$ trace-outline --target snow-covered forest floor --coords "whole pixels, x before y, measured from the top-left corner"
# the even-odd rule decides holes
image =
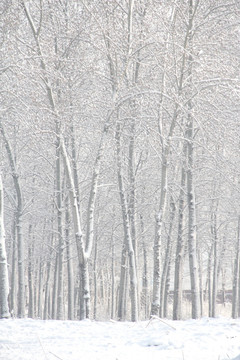
[[[99,322],[87,320],[83,321],[47,321],[27,319],[18,320],[14,319],[0,320],[0,360],[52,360],[56,359],[67,360],[128,360],[153,359],[170,360],[240,360],[240,319],[236,320],[221,318],[214,319],[204,318],[200,320],[175,321],[155,319],[136,323],[124,322]]]

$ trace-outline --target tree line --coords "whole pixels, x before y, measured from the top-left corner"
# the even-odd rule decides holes
[[[237,1],[188,0],[163,2],[152,0],[101,1],[75,0],[3,0],[0,6],[1,88],[0,142],[1,146],[1,178],[4,186],[0,185],[0,317],[15,316],[48,319],[115,319],[136,321],[150,316],[171,317],[176,320],[184,317],[183,290],[191,289],[191,318],[198,318],[206,313],[213,317],[217,315],[217,296],[219,290],[232,289],[232,317],[240,316],[240,291],[239,124],[239,5]]]

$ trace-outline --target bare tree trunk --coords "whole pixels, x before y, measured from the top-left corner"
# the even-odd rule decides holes
[[[46,273],[45,292],[44,305],[43,318],[44,320],[51,319],[53,315],[56,308],[56,301],[54,305],[53,301],[51,302],[51,295],[52,297],[52,301],[54,297],[53,295],[54,293],[54,289],[51,293],[50,286],[50,284],[52,268],[52,264],[53,258],[52,254],[54,250],[54,245],[53,224],[53,220],[54,206],[53,204],[52,211],[51,225],[52,233],[50,239],[50,245],[51,249],[47,263],[46,268]],[[53,289],[55,288],[55,300],[56,298],[56,285],[58,285],[54,283],[53,285]],[[57,278],[57,273],[55,275]],[[51,305],[52,305],[52,309],[51,310]]]
[[[74,229],[78,258],[79,263],[80,279],[80,318],[81,320],[89,317],[90,309],[90,289],[89,285],[88,262],[88,258],[85,249],[82,232],[81,221],[77,199],[77,195],[76,191],[70,163],[65,144],[63,139],[61,136],[61,151],[63,156],[63,160],[67,177],[69,184],[69,191]],[[93,235],[91,232],[91,236]]]
[[[58,262],[59,256],[58,258],[58,253],[56,253],[55,261],[54,272],[53,286],[52,295],[52,304],[51,317],[54,321],[56,319],[57,309],[57,298],[58,280],[58,266],[59,260]]]
[[[237,313],[238,315],[236,316],[240,317],[240,286],[238,286],[238,300],[237,309]],[[239,274],[238,276],[240,280],[240,263],[239,265]],[[223,287],[223,294],[224,292],[224,285]]]
[[[136,194],[135,175],[136,171],[135,166],[135,118],[135,109],[136,105],[134,100],[131,105],[133,113],[131,117],[130,133],[129,146],[129,159],[128,163],[129,175],[129,195],[128,208],[129,220],[130,230],[135,259],[135,263],[137,282],[137,289],[138,309],[139,307],[139,299],[138,282],[139,284],[138,277],[138,249],[136,229]]]
[[[212,294],[212,317],[216,317],[216,306],[217,294],[218,286],[217,288],[218,280],[218,261],[217,242],[217,233],[216,214],[214,211],[213,216],[212,232],[213,240],[213,254],[214,258],[213,271],[213,280],[212,285],[213,283]]]
[[[135,254],[136,259],[137,257],[136,230],[136,211],[135,206],[136,208],[135,200],[136,202],[135,175],[135,142],[135,122],[134,113],[131,119],[130,137],[129,144],[129,160],[128,164],[129,172],[129,180],[130,184],[129,195],[129,219],[131,230],[131,232],[133,247]],[[131,106],[135,107],[135,103]]]
[[[70,127],[71,135],[71,153],[73,173],[73,177],[76,194],[76,198],[78,207],[78,210],[81,217],[81,213],[82,214],[80,202],[79,185],[78,173],[77,168],[77,154],[75,140],[75,131],[73,123],[73,119],[70,119],[71,123]],[[80,219],[81,221],[83,220],[81,219]]]
[[[47,320],[51,318],[50,311],[49,303],[50,293],[50,286],[51,268],[52,268],[51,264],[51,260],[50,259],[47,263],[46,276],[45,293],[44,306],[43,316],[43,320]]]
[[[189,257],[190,279],[191,283],[192,303],[192,318],[194,319],[199,318],[200,314],[200,305],[199,282],[198,272],[197,253],[196,211],[196,207],[195,192],[193,178],[193,167],[194,163],[193,156],[194,148],[193,150],[194,132],[193,118],[192,111],[193,113],[192,92],[192,77],[193,55],[192,56],[193,22],[194,11],[193,4],[193,0],[189,0],[189,25],[188,32],[189,44],[188,67],[188,75],[189,99],[187,103],[188,112],[187,129],[187,144],[188,158],[187,181],[187,194],[189,215],[188,226],[188,235]]]
[[[127,320],[128,310],[128,309],[129,289],[129,271],[126,271],[125,274],[125,284],[126,284],[124,289],[123,298],[123,312],[124,316],[123,320],[125,321]],[[129,258],[128,256],[126,260],[127,262],[127,270],[129,270]]]
[[[212,271],[212,266],[213,248],[213,244],[212,242],[211,247],[209,250],[208,259],[207,273],[206,284],[206,292],[208,295],[208,316],[211,317],[212,311],[212,275],[211,277]]]
[[[184,201],[186,181],[186,172],[185,168],[186,162],[185,162],[187,146],[185,142],[183,149],[183,163],[181,173],[181,184],[179,197],[178,218],[178,230],[176,251],[175,260],[174,290],[173,313],[173,320],[180,320],[182,317],[182,291],[183,271],[184,253],[185,243],[183,235],[184,221]]]
[[[127,254],[125,242],[124,241],[122,249],[121,262],[120,284],[119,286],[118,305],[118,319],[120,320],[124,320],[126,315],[124,312],[124,302],[126,287],[126,280],[127,260]]]
[[[10,290],[11,288],[10,295],[10,310],[12,315],[15,316],[16,314],[16,298],[17,298],[16,294],[16,290],[17,270],[17,248],[16,229],[16,218],[14,213],[13,227],[12,232],[12,240],[13,244],[12,251],[12,257],[11,276],[11,280],[10,285],[11,283]]]
[[[90,316],[90,290],[89,277],[88,260],[85,258],[84,257],[80,265],[80,270],[82,286],[82,292],[81,296],[83,300],[84,306],[81,308],[82,312],[80,315],[80,319],[82,320],[86,318],[88,319]]]
[[[92,251],[94,238],[94,222],[95,206],[97,194],[97,190],[100,172],[100,169],[106,141],[108,133],[109,127],[110,116],[109,115],[105,124],[102,132],[97,154],[94,165],[92,177],[91,186],[89,197],[87,212],[87,220],[86,241],[84,255],[85,257],[84,264],[85,265],[81,268],[88,269],[88,263],[87,263]],[[82,279],[88,279],[88,283],[85,284],[84,297],[83,297],[85,304],[87,317],[89,317],[90,311],[90,291],[89,278],[89,274],[82,274]]]
[[[222,292],[221,297],[223,306],[225,307],[226,305],[226,300],[225,296],[226,292],[226,270],[222,268],[221,270],[222,274]]]
[[[23,210],[22,197],[22,193],[17,172],[17,170],[14,158],[13,153],[8,140],[5,134],[4,128],[0,119],[0,130],[2,134],[11,169],[14,185],[16,193],[16,226],[18,257],[18,308],[17,315],[21,318],[25,317],[25,265],[24,242],[22,236],[22,214]]]
[[[171,277],[171,268],[172,266],[171,261],[171,257],[168,266],[166,277],[165,287],[164,296],[163,302],[164,302],[163,312],[163,316],[164,318],[168,318],[169,300],[170,287]]]
[[[144,216],[140,215],[141,234],[142,238],[143,256],[143,265],[142,284],[142,289],[141,304],[144,310],[144,319],[150,318],[149,317],[149,312],[148,293],[148,270],[147,253],[147,249],[145,241],[144,232],[144,226],[143,217]]]
[[[147,250],[145,245],[144,247],[144,263],[143,276],[142,285],[143,289],[143,293],[142,295],[143,299],[144,311],[145,319],[148,319],[149,317],[149,297],[148,293],[149,289],[148,282],[148,269],[147,254]]]
[[[72,245],[70,241],[69,234],[70,217],[69,210],[69,198],[70,197],[66,196],[65,209],[65,241],[66,245],[67,261],[68,282],[68,320],[74,320],[74,280],[72,252]]]
[[[42,319],[43,301],[43,265],[41,257],[40,257],[38,273],[39,273],[38,278],[38,291],[37,308],[37,315],[39,319]]]
[[[197,241],[196,236],[196,210],[195,195],[193,181],[193,123],[192,119],[189,119],[188,130],[188,160],[187,183],[188,205],[189,214],[188,233],[189,256],[190,276],[191,283],[192,303],[192,318],[195,319],[199,318],[200,314],[200,305],[199,284],[198,271],[196,241]]]
[[[161,281],[160,303],[160,307],[159,316],[162,317],[164,316],[164,308],[166,308],[167,304],[165,304],[165,300],[163,299],[167,299],[167,297],[165,293],[167,280],[170,264],[172,252],[172,244],[173,246],[172,239],[172,232],[175,213],[176,208],[172,197],[171,196],[170,206],[171,210],[170,217],[170,221],[169,230],[167,238],[167,247],[166,249],[164,262]]]
[[[112,235],[112,251],[111,268],[111,319],[114,319],[115,315],[115,266],[114,268],[115,260],[115,246],[113,232]]]
[[[94,320],[96,320],[97,314],[97,240],[95,244],[94,261],[93,269],[94,277],[94,307],[93,316]]]
[[[8,303],[9,287],[8,275],[7,258],[5,242],[4,216],[4,200],[3,187],[1,173],[0,175],[0,319],[4,318],[8,318],[10,316]]]
[[[238,225],[237,238],[236,255],[234,265],[233,287],[232,294],[233,292],[232,299],[232,317],[233,319],[237,318],[238,314],[238,304],[240,299],[238,298],[239,292],[239,282],[240,274],[239,276],[240,270],[240,262],[239,258],[240,250],[240,215],[238,218]]]
[[[21,318],[25,317],[25,272],[24,251],[24,243],[22,237],[22,201],[20,201],[17,212],[16,221],[17,232],[18,244],[18,281],[19,285],[18,286],[18,317]]]
[[[64,267],[63,263],[64,251],[64,245],[62,220],[62,206],[63,208],[62,201],[62,194],[61,177],[62,179],[61,170],[61,153],[59,136],[60,132],[60,124],[57,120],[56,125],[56,132],[57,136],[56,149],[56,190],[57,218],[58,240],[58,277],[57,300],[57,320],[63,320],[64,315],[63,312],[63,275]]]
[[[163,215],[164,217],[167,195],[167,157],[166,153],[163,153],[162,158],[161,181],[160,205],[158,214],[156,216],[156,224],[154,244],[154,254],[153,277],[153,298],[151,310],[151,315],[158,315],[160,308],[160,294],[161,288],[160,265],[161,256],[160,252],[162,239]]]
[[[199,268],[199,282],[200,298],[200,315],[202,318],[203,314],[203,276],[202,261],[200,252],[199,247],[197,251],[197,252]]]
[[[35,314],[34,305],[34,298],[33,279],[33,263],[32,265],[33,259],[33,248],[34,250],[33,244],[29,244],[28,253],[28,289],[29,293],[28,306],[28,317],[30,318],[34,318],[34,312]],[[32,225],[30,225],[29,228],[29,239],[31,236],[31,231]]]
[[[116,132],[117,156],[117,163],[118,181],[120,197],[121,204],[124,229],[124,240],[127,248],[129,260],[130,289],[131,299],[131,321],[138,321],[138,302],[137,281],[137,276],[135,258],[135,254],[133,246],[131,234],[128,214],[127,203],[125,197],[125,191],[124,187],[122,171],[121,148],[121,128],[118,122]]]

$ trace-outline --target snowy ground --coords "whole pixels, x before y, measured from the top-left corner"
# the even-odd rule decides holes
[[[139,360],[143,359],[152,360],[225,360],[233,359],[240,360],[240,320],[218,319],[209,319],[205,318],[200,320],[174,321],[167,320],[163,322],[157,319],[138,323],[102,322],[84,321],[80,322],[60,321],[46,321],[25,319],[21,320],[0,320],[0,360],[54,360],[58,359],[65,360]]]

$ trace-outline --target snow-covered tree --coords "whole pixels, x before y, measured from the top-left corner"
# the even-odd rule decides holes
[[[10,316],[8,302],[9,289],[8,270],[7,255],[6,250],[5,239],[4,216],[4,195],[3,190],[2,177],[0,173],[0,318],[7,318]]]

